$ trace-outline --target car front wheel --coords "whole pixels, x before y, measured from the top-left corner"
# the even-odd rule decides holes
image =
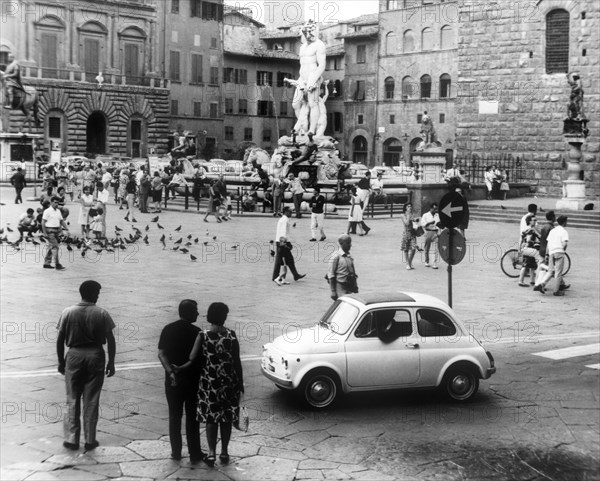
[[[477,393],[479,385],[479,378],[474,374],[473,370],[466,367],[454,367],[456,368],[451,368],[444,378],[443,387],[446,393],[451,400],[458,401],[466,401],[472,397]]]
[[[329,371],[322,370],[320,371],[312,371],[305,376],[300,387],[300,393],[307,404],[315,408],[321,409],[331,405],[335,400],[340,389],[339,382],[336,375]]]

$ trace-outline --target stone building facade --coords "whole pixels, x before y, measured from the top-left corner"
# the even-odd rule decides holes
[[[300,36],[298,30],[286,28],[270,31],[261,30],[264,25],[235,10],[226,10],[224,25],[224,64],[222,88],[223,94],[223,134],[222,153],[224,158],[238,158],[244,146],[252,144],[272,152],[277,146],[278,139],[283,135],[288,135],[296,122],[292,102],[295,88],[283,83],[284,78],[298,79],[299,66],[298,48]]]
[[[24,83],[35,86],[40,93],[40,113],[43,127],[33,129],[32,133],[43,134],[47,152],[53,147],[65,154],[122,154],[134,157],[147,156],[149,148],[161,152],[166,150],[167,125],[164,119],[167,112],[169,92],[165,83],[158,75],[158,53],[156,5],[154,0],[141,0],[126,2],[107,1],[102,3],[87,1],[49,4],[38,0],[19,0],[12,3],[3,18],[0,52],[4,58],[10,51],[19,60]],[[23,117],[19,111],[11,111],[3,127],[7,132],[20,130]]]
[[[585,92],[584,103],[590,134],[583,146],[582,168],[588,196],[598,196],[600,192],[599,133],[600,69],[600,4],[595,0],[542,0],[530,3],[488,4],[470,0],[460,2],[460,15],[458,49],[458,89],[456,103],[456,146],[459,159],[468,168],[504,161],[514,161],[521,169],[521,180],[532,184],[537,194],[561,196],[562,181],[567,177],[567,145],[563,140],[563,121],[566,117],[570,91],[566,76],[567,71],[580,73]]]
[[[409,163],[412,153],[422,141],[421,132],[421,118],[427,112],[435,127],[438,143],[447,153],[448,161],[453,157],[455,145],[455,84],[458,76],[457,53],[458,21],[458,2],[434,0],[423,2],[386,0],[380,2],[379,23],[379,60],[377,89],[378,109],[376,117],[378,130],[376,163],[397,167],[402,162]]]
[[[373,15],[363,22],[353,25],[351,30],[340,36],[344,43],[345,76],[344,80],[345,88],[343,93],[344,105],[344,136],[340,150],[344,153],[347,160],[363,163],[367,165],[374,165],[376,153],[374,149],[376,144],[377,128],[377,110],[378,60],[379,54],[377,16]]]
[[[222,82],[223,60],[223,21],[224,9],[223,0],[157,0],[157,14],[162,26],[160,30],[161,60],[161,75],[170,80],[170,105],[167,113],[169,129],[173,135],[169,137],[169,147],[175,145],[174,138],[187,131],[197,137],[199,154],[209,158],[216,157],[223,139]]]

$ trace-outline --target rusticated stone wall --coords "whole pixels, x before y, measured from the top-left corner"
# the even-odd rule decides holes
[[[600,195],[599,131],[599,87],[600,3],[595,0],[542,0],[537,2],[483,2],[479,0],[463,0],[460,4],[458,51],[459,76],[456,106],[457,124],[457,156],[465,162],[487,165],[503,159],[520,159],[523,167],[523,181],[531,183],[537,193],[543,195],[562,196],[562,180],[566,179],[567,146],[563,139],[562,131],[570,92],[565,73],[547,74],[545,57],[546,31],[546,13],[558,7],[570,13],[569,56],[569,71],[580,72],[585,92],[585,113],[589,120],[590,135],[583,147],[582,169],[588,196]],[[480,113],[480,101],[498,101],[498,113]]]
[[[106,154],[128,155],[129,120],[134,115],[145,120],[145,132],[142,133],[146,146],[154,147],[158,154],[166,153],[169,130],[168,116],[169,112],[169,89],[105,84],[100,89],[96,84],[43,79],[25,78],[24,83],[35,87],[40,95],[39,110],[42,127],[35,128],[32,121],[32,133],[44,135],[44,150],[50,149],[46,118],[49,110],[63,112],[65,121],[62,126],[67,130],[63,135],[64,153],[82,155],[87,151],[87,140],[86,133],[88,117],[95,111],[103,112],[107,122]],[[11,111],[8,131],[17,132],[21,130],[24,117],[20,111]]]

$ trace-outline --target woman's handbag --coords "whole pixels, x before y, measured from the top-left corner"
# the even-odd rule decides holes
[[[247,410],[245,406],[239,406],[239,411],[238,420],[233,424],[235,428],[243,432],[247,432],[249,427],[249,416]]]
[[[419,237],[423,235],[424,234],[424,230],[422,226],[419,221],[413,221],[413,232],[416,237]]]

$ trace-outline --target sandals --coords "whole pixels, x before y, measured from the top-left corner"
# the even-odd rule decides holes
[[[214,467],[216,460],[216,456],[214,455],[209,455],[204,458],[204,462],[210,467]]]
[[[224,464],[228,464],[230,460],[230,458],[228,454],[220,454],[219,456],[220,462]]]

